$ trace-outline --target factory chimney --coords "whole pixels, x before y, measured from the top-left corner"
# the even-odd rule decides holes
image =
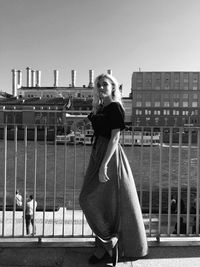
[[[35,70],[31,70],[31,86],[34,87],[36,86],[36,71]]]
[[[71,75],[72,87],[75,87],[76,85],[75,86],[76,82],[76,72],[77,71],[73,70],[71,71]]]
[[[17,73],[17,89],[22,87],[22,71],[18,70]]]
[[[58,84],[59,72],[58,70],[54,70],[54,85],[52,86],[57,87],[58,87]]]
[[[94,71],[93,70],[89,70],[89,83],[88,87],[94,87]]]
[[[12,94],[13,96],[17,96],[17,92],[16,79],[16,72],[18,72],[14,69],[12,69]]]
[[[41,72],[42,71],[38,70],[36,72],[36,87],[40,87],[41,85]]]
[[[30,87],[31,83],[30,80],[31,82],[31,70],[28,66],[26,69],[27,71],[27,87]]]
[[[106,71],[108,72],[107,73],[110,75],[112,75],[112,70],[110,69]]]

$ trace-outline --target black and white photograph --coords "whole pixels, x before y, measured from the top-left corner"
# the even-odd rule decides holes
[[[105,266],[148,267],[152,266],[195,267],[200,266],[200,49],[200,0],[18,0],[0,0],[0,267],[46,267]]]

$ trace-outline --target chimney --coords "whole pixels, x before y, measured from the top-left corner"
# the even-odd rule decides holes
[[[41,72],[42,71],[38,70],[36,72],[36,87],[40,87],[41,85]]]
[[[27,72],[27,87],[31,87],[30,86],[31,82],[30,84],[31,76],[31,69],[28,67],[26,68]]]
[[[12,94],[13,96],[17,96],[17,92],[16,79],[16,72],[18,72],[14,69],[12,69]]]
[[[72,87],[75,87],[76,85],[75,86],[76,82],[76,72],[77,71],[73,70],[71,72],[71,77],[72,81],[71,79],[72,83]]]
[[[22,71],[18,70],[17,73],[17,88],[21,88],[22,86]]]
[[[31,86],[34,87],[36,86],[36,71],[35,70],[31,70]]]
[[[52,86],[57,87],[58,87],[58,84],[59,72],[58,70],[54,70],[54,85]]]
[[[94,71],[93,70],[89,70],[89,87],[93,87],[94,85]]]
[[[120,84],[119,89],[122,94],[123,87],[123,84]]]
[[[107,73],[110,75],[112,75],[112,70],[110,69],[106,71],[108,72]]]

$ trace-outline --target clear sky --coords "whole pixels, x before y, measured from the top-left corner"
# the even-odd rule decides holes
[[[88,85],[89,77],[89,69],[93,69],[95,76],[112,68],[114,75],[123,86],[123,95],[126,96],[130,93],[132,72],[140,70],[145,71],[200,71],[200,0],[195,0],[0,0],[0,90],[12,93],[12,82],[11,69],[23,70],[23,85],[26,86],[26,74],[25,70],[27,66],[33,69],[42,71],[41,86],[53,86],[53,69],[59,69],[59,86],[65,86],[71,83],[71,69],[77,70],[77,86]]]

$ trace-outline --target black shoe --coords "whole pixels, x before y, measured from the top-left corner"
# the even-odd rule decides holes
[[[116,265],[118,261],[118,243],[115,243],[117,244],[113,247],[112,252],[112,262],[113,266],[117,266]]]
[[[107,254],[105,251],[105,254],[100,258],[99,258],[95,255],[94,254],[90,257],[88,262],[90,263],[88,264],[96,264],[107,258]]]

